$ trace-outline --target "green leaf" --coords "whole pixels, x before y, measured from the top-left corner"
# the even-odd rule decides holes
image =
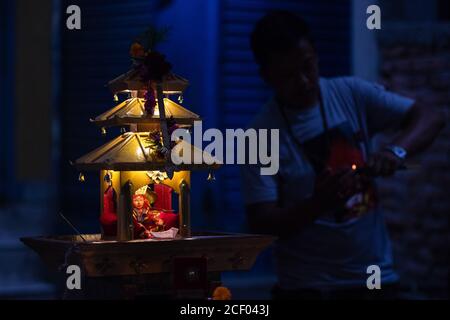
[[[141,45],[143,45],[146,50],[155,50],[156,46],[166,40],[171,29],[170,27],[164,27],[159,29],[155,26],[154,25],[150,25],[143,34],[139,37],[137,42],[141,43]]]

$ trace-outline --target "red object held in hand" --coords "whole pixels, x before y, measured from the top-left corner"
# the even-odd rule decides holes
[[[357,148],[351,145],[344,139],[338,138],[332,144],[330,152],[330,156],[326,164],[331,170],[333,175],[341,169],[348,168],[350,169],[354,164],[358,168],[364,166],[365,162],[361,151]]]

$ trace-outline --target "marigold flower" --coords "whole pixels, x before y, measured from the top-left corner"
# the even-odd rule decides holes
[[[214,290],[212,298],[214,300],[231,300],[231,293],[229,289],[228,288],[219,286]]]

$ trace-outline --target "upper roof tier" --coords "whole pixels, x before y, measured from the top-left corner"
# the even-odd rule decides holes
[[[148,83],[143,81],[140,76],[138,69],[132,68],[127,72],[110,81],[109,81],[107,85],[113,94],[123,91],[128,90],[148,90]],[[163,94],[179,94],[183,93],[189,84],[189,81],[173,73],[170,73],[163,77]]]
[[[145,99],[141,98],[131,98],[122,102],[113,108],[91,120],[94,123],[101,127],[105,127],[136,124],[140,124],[159,123],[160,119],[158,106],[156,107],[153,115],[147,115],[144,107]],[[173,117],[176,123],[182,125],[192,125],[194,121],[201,120],[199,116],[169,99],[164,98],[164,103],[166,118]]]

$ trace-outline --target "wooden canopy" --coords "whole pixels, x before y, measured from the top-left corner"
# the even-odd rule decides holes
[[[139,124],[160,123],[160,120],[158,108],[155,108],[155,113],[152,115],[147,115],[144,107],[145,99],[141,98],[131,98],[122,102],[113,108],[91,120],[94,123],[101,127],[107,127],[124,125]],[[184,124],[192,125],[194,121],[201,120],[199,116],[169,99],[164,98],[165,113],[167,118],[173,117],[177,124],[185,125]]]
[[[141,132],[127,132],[75,161],[74,165],[79,171],[92,170],[138,171],[151,171],[156,170],[163,171],[172,164],[165,159],[158,157],[148,146],[147,138],[149,133]],[[205,169],[217,169],[221,164],[209,154],[180,139],[174,149],[178,150],[177,156],[182,157],[182,150],[191,150],[191,164],[183,164],[176,166],[175,171]],[[194,164],[194,159],[202,159],[201,164]]]
[[[148,83],[142,81],[139,75],[139,71],[133,68],[127,72],[108,82],[107,86],[113,94],[126,90],[148,90]],[[189,81],[173,73],[168,73],[163,79],[163,93],[168,94],[179,94],[183,93],[189,84]]]

